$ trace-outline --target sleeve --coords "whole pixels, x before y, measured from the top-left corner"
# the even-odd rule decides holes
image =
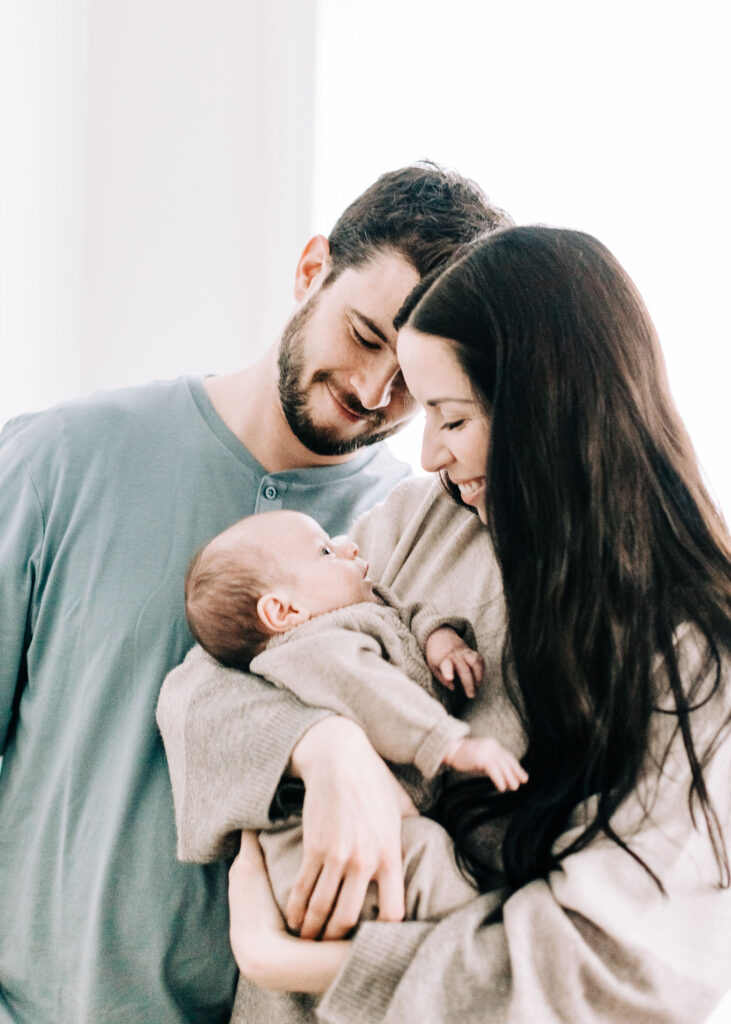
[[[653,753],[644,780],[616,813],[611,824],[664,883],[664,895],[641,865],[603,835],[563,861],[560,869],[519,889],[497,911],[487,893],[437,923],[361,924],[351,954],[321,1002],[317,1017],[326,1024],[413,1024],[430,1021],[446,1024],[482,1024],[489,1019],[509,1024],[580,1022],[587,1024],[630,1019],[635,1024],[701,1024],[728,988],[729,936],[731,932],[731,889],[719,887],[719,871],[701,814],[689,810],[690,771],[679,734],[675,733],[661,774]],[[731,831],[731,740],[727,732],[705,769],[706,782],[728,844]],[[701,710],[714,731],[728,713],[728,679],[725,702],[713,699]],[[658,714],[652,729],[666,741],[669,715]],[[569,831],[557,841],[569,844],[581,818],[576,811]]]
[[[287,688],[307,704],[328,709],[351,719],[362,727],[374,748],[385,759],[396,764],[414,764],[428,780],[439,772],[448,746],[468,733],[468,726],[449,715],[441,704],[402,671],[383,658],[378,641],[372,636],[350,629],[333,626],[309,632],[268,649],[252,661],[252,668],[278,686]]]
[[[474,630],[469,620],[461,616],[447,615],[437,610],[430,604],[426,602],[415,602],[401,607],[401,616],[406,625],[415,636],[421,650],[425,650],[427,640],[430,634],[439,628],[448,627],[456,632],[472,649],[478,648]]]
[[[323,709],[303,706],[295,697],[250,674],[224,668],[199,647],[192,648],[182,664],[170,672],[163,683],[157,706],[157,719],[165,745],[173,793],[178,837],[178,858],[204,864],[236,853],[237,833],[242,829],[259,829],[271,825],[270,807],[295,745],[307,729],[329,713]]]
[[[31,635],[31,609],[37,581],[44,535],[43,512],[34,483],[20,453],[15,431],[15,424],[9,424],[0,436],[0,579],[0,757],[4,750],[17,701],[26,677],[26,654]]]

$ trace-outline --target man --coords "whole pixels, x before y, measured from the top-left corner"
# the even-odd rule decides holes
[[[226,865],[199,867],[177,863],[170,783],[153,712],[161,683],[193,643],[184,621],[182,580],[190,555],[210,537],[246,514],[280,507],[307,510],[330,532],[342,532],[357,513],[381,499],[406,472],[379,442],[409,417],[412,408],[395,359],[393,318],[416,281],[467,242],[508,221],[470,182],[431,166],[416,166],[383,176],[343,214],[328,239],[317,235],[305,248],[295,275],[296,311],[281,339],[256,365],[226,378],[187,379],[105,394],[9,423],[0,438],[0,840],[0,1024],[164,1024],[227,1021],[236,977],[227,943]],[[301,707],[286,715],[292,748],[317,716]],[[265,695],[260,703],[258,742],[264,743],[279,707]]]

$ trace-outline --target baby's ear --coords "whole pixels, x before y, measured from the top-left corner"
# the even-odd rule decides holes
[[[260,597],[257,603],[257,612],[261,621],[267,630],[272,633],[282,633],[305,621],[310,617],[306,609],[296,606],[283,595],[272,593],[268,593]]]

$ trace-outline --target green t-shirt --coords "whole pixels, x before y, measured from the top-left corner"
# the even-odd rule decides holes
[[[225,865],[184,865],[176,861],[174,817],[168,772],[153,712],[162,680],[193,644],[184,619],[183,578],[190,556],[209,538],[243,516],[278,507],[308,511],[331,533],[343,533],[357,514],[381,500],[409,470],[380,445],[365,449],[345,465],[267,474],[217,416],[199,379],[184,379],[95,396],[11,421],[0,434],[0,823],[0,1022],[39,1024],[169,1024],[228,1021],[236,972],[229,949]]]

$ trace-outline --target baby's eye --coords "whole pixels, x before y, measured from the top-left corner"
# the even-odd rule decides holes
[[[333,553],[332,549],[326,545],[323,545],[321,549],[321,555],[323,556],[332,555]]]

